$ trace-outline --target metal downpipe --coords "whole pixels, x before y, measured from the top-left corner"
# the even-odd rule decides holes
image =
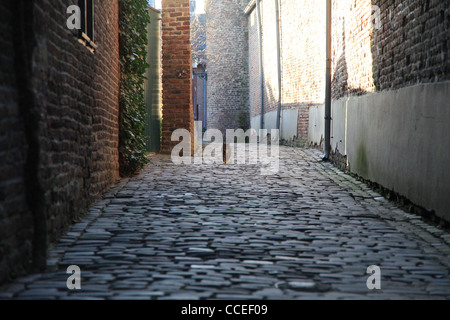
[[[331,149],[331,78],[332,56],[331,54],[332,50],[332,33],[332,0],[327,0],[326,5],[326,81],[325,104],[325,115],[324,150],[323,161],[328,161],[330,157]]]
[[[260,84],[260,94],[261,100],[260,115],[261,113],[260,120],[260,129],[264,129],[264,92],[265,88],[264,83],[264,71],[263,62],[262,39],[262,22],[261,11],[260,0],[256,0],[257,17],[258,23],[258,35],[259,39],[258,43],[259,47],[259,62]]]
[[[276,27],[276,31],[277,53],[277,62],[278,84],[278,98],[277,109],[276,130],[280,130],[281,115],[281,111],[282,89],[281,66],[281,56],[280,29],[280,22],[279,1],[275,0]]]
[[[207,71],[205,67],[205,76],[203,80],[203,119],[204,123],[203,126],[206,130],[207,126]]]

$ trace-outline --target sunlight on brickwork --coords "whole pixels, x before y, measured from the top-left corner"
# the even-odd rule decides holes
[[[372,5],[370,0],[359,1],[355,6],[352,1],[345,0],[343,1],[333,1],[333,18],[333,73],[338,81],[346,81],[346,86],[341,87],[341,91],[346,89],[351,92],[375,92],[375,87],[373,73],[373,60],[372,56],[371,43],[373,31],[372,12]],[[339,91],[332,94],[335,95],[341,95]]]

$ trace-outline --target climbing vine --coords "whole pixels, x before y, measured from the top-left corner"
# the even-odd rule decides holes
[[[144,94],[144,75],[148,66],[146,61],[147,27],[150,22],[150,17],[148,11],[148,4],[146,0],[120,0],[119,27],[119,47],[121,74],[120,83],[119,103],[120,107],[119,120],[119,152],[120,174],[123,176],[134,174],[147,164],[145,136],[144,132],[146,112]]]

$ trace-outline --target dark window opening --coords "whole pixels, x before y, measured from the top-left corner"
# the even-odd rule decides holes
[[[94,21],[95,17],[94,13],[95,7],[95,0],[78,0],[78,5],[80,9],[81,13],[81,27],[79,35],[80,42],[86,45],[91,51],[95,51],[97,47],[94,42]]]

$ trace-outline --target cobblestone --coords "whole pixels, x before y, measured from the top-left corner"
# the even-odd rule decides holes
[[[280,147],[280,172],[272,176],[261,176],[257,165],[238,165],[234,164],[175,166],[167,156],[158,155],[151,158],[151,164],[138,176],[123,180],[91,208],[83,220],[71,228],[50,251],[47,272],[18,279],[0,290],[0,299],[162,299],[166,300],[235,299],[450,299],[450,237],[448,232],[425,223],[417,216],[403,211],[359,181],[339,171],[330,164],[319,162],[321,154],[317,150]],[[81,267],[81,290],[70,290],[66,288],[67,267],[73,264]],[[369,290],[366,285],[367,277],[366,270],[369,265],[378,265],[381,271],[381,290]]]

